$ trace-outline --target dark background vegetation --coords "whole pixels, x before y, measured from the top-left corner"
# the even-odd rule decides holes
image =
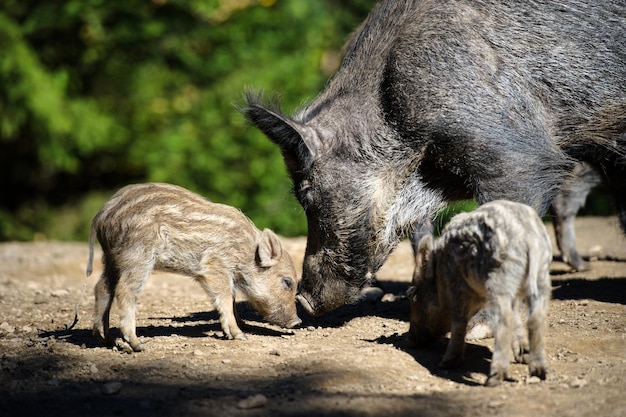
[[[290,112],[317,94],[338,67],[344,40],[368,14],[376,0],[0,0],[0,173],[5,189],[0,195],[0,240],[30,240],[37,239],[86,240],[91,217],[115,190],[131,182],[158,181],[178,184],[218,201],[241,208],[260,227],[269,227],[286,236],[307,234],[304,214],[290,192],[290,184],[278,149],[247,123],[232,104],[240,103],[247,87],[283,95],[283,110]]]

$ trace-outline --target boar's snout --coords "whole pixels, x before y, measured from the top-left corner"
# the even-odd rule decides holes
[[[353,283],[343,279],[334,277],[324,280],[306,275],[303,275],[303,279],[299,288],[299,293],[295,296],[307,313],[315,317],[319,317],[336,308],[358,302],[361,297],[361,292],[364,282]]]
[[[301,294],[297,294],[299,295],[296,295],[296,299],[300,304],[307,312],[309,314],[313,316],[316,316],[315,311],[311,304],[305,296]]]

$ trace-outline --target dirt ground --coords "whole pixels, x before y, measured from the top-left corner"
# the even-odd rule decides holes
[[[0,243],[0,414],[10,416],[132,416],[143,415],[172,416],[384,416],[626,416],[626,242],[614,218],[581,218],[577,220],[578,246],[582,254],[591,258],[592,271],[573,273],[556,256],[551,269],[553,288],[547,342],[549,376],[544,383],[527,377],[526,365],[512,364],[511,371],[514,380],[494,388],[483,388],[494,339],[468,342],[467,357],[462,370],[441,371],[436,366],[445,349],[446,340],[429,349],[410,349],[403,340],[408,329],[409,307],[404,295],[412,273],[413,262],[409,243],[403,241],[377,275],[386,297],[344,307],[315,320],[302,310],[303,326],[290,332],[264,323],[244,302],[237,305],[247,325],[248,341],[224,341],[215,312],[199,286],[186,277],[158,273],[150,279],[138,306],[138,333],[146,348],[145,352],[129,354],[99,346],[91,335],[92,289],[101,269],[99,261],[93,276],[84,278],[88,250],[87,243]],[[305,238],[283,240],[301,270]],[[78,310],[80,319],[73,330],[67,331],[84,287],[87,291]],[[112,310],[113,326],[117,326],[117,310]]]

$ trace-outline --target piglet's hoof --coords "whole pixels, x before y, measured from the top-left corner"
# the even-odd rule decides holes
[[[485,383],[485,386],[490,387],[494,387],[500,385],[503,381],[504,380],[503,376],[498,374],[494,374],[489,376]]]
[[[115,340],[115,343],[114,348],[124,353],[131,354],[133,353],[133,349],[128,342],[120,338],[119,338]]]
[[[225,334],[226,339],[231,340],[247,340],[246,335],[242,332],[239,333],[234,334],[236,335],[229,334]]]

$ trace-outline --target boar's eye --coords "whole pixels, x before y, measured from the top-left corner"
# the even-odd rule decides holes
[[[282,277],[281,280],[281,285],[283,289],[288,290],[292,290],[294,287],[294,280],[290,277]]]
[[[309,181],[308,180],[305,180],[301,181],[296,191],[296,195],[300,203],[306,208],[306,207],[310,201],[310,195],[311,185]]]

